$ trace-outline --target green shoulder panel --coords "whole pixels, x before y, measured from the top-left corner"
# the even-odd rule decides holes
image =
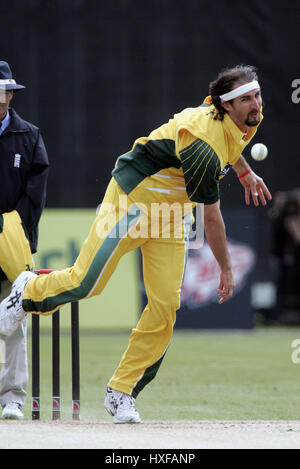
[[[162,139],[160,140],[150,140],[144,144],[138,142],[131,151],[119,157],[116,166],[112,172],[112,175],[123,189],[126,194],[128,194],[141,182],[147,177],[157,173],[158,172],[163,169],[171,167],[180,168],[182,164],[175,154],[175,142],[170,139]]]
[[[144,144],[139,142],[135,146],[131,151],[119,157],[116,166],[112,172],[112,175],[127,195],[140,183],[146,178],[164,169],[172,167],[179,168],[182,166],[188,195],[191,201],[208,204],[212,204],[219,200],[219,184],[218,182],[221,170],[220,160],[215,152],[207,143],[200,139],[196,139],[188,146],[179,152],[181,160],[176,156],[175,147],[175,141],[170,139],[163,139],[159,140],[150,140]]]
[[[219,178],[221,170],[221,166],[219,158],[210,145],[200,139],[195,139],[192,143],[181,151],[180,152],[181,161],[188,195],[191,201],[200,203],[209,204],[216,203],[219,199]]]

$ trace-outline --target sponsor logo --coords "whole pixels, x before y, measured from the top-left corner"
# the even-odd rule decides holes
[[[181,305],[191,309],[202,307],[211,302],[217,302],[219,299],[216,292],[219,284],[220,269],[210,249],[209,245],[205,242],[202,249],[192,251],[189,255],[186,268],[185,276],[181,292]],[[253,268],[255,261],[255,255],[254,251],[250,246],[228,239],[228,247],[232,261],[234,274],[236,283],[235,294],[242,289],[245,284],[247,277]]]
[[[40,398],[38,397],[33,397],[32,400],[32,411],[39,412],[40,410]]]
[[[222,171],[220,173],[220,179],[222,178],[229,172],[232,167],[232,165],[228,164],[222,169]]]
[[[9,309],[16,306],[18,304],[19,300],[23,293],[16,291],[15,295],[9,297],[7,309]]]
[[[60,411],[60,397],[53,397],[52,400],[52,407],[53,411],[57,411],[56,412]]]

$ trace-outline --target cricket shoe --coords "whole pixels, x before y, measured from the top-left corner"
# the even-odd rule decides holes
[[[17,420],[22,420],[25,418],[24,417],[21,404],[20,404],[16,402],[10,402],[3,407],[2,415],[2,419]]]
[[[135,407],[135,399],[131,396],[122,392],[113,389],[109,387],[107,387],[105,400],[104,405],[106,409],[110,415],[114,416],[114,423],[141,423],[141,419],[139,414]]]
[[[0,334],[6,336],[10,336],[17,329],[19,324],[27,315],[22,306],[22,297],[25,286],[29,280],[37,276],[34,272],[26,271],[21,273],[13,283],[10,295],[1,302],[0,307]]]

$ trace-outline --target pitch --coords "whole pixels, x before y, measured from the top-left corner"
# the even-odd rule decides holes
[[[300,421],[190,421],[148,421],[143,424],[135,425],[116,425],[105,422],[40,422],[0,422],[0,449],[10,449],[14,448],[29,449],[114,449],[116,452],[121,449],[240,449],[295,449],[299,448]]]
[[[299,406],[300,364],[294,360],[295,354],[294,341],[300,338],[300,328],[258,328],[248,331],[176,331],[162,366],[156,380],[149,384],[138,398],[136,404],[143,420],[142,425],[114,425],[103,405],[106,384],[127,343],[129,332],[91,332],[82,330],[80,339],[81,361],[81,422],[71,421],[70,368],[70,335],[68,330],[63,334],[61,343],[62,371],[61,393],[62,397],[62,421],[51,422],[51,365],[51,336],[45,331],[41,338],[41,422],[31,422],[30,389],[25,408],[25,422],[0,421],[0,448],[15,447],[102,448],[299,448],[300,416]]]

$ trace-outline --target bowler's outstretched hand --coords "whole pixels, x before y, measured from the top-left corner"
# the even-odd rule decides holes
[[[241,183],[245,190],[245,199],[246,205],[250,205],[251,202],[250,197],[251,194],[252,199],[255,206],[259,206],[260,201],[263,206],[267,205],[266,197],[268,200],[272,200],[272,196],[269,190],[265,184],[262,178],[257,176],[253,171],[240,179],[240,183]]]

